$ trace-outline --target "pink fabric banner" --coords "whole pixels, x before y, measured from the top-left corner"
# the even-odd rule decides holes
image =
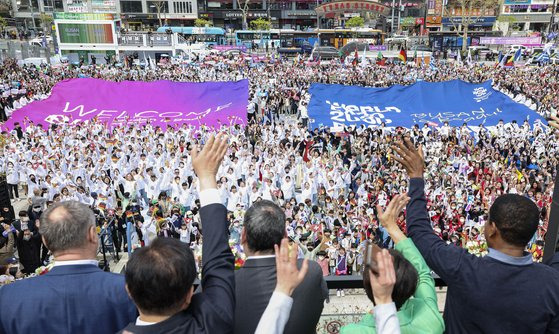
[[[212,82],[198,83],[165,81],[147,82],[137,82],[133,81],[115,82],[90,78],[68,79],[60,82],[53,88],[51,96],[46,100],[34,102],[14,112],[2,128],[13,129],[15,121],[24,126],[24,121],[32,121],[45,127],[54,124],[68,123],[77,124],[95,118],[112,126],[127,123],[145,124],[149,121],[153,126],[180,125],[185,123],[196,126],[205,125],[218,127],[222,124],[247,124],[248,80],[233,82]]]

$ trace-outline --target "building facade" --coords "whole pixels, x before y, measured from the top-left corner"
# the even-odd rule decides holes
[[[516,32],[547,32],[549,28],[557,28],[555,27],[550,27],[552,15],[557,13],[557,8],[553,9],[554,0],[505,0],[500,14],[501,18],[499,24],[500,28],[508,34],[512,34]],[[554,22],[557,23],[556,16]]]
[[[161,25],[193,26],[195,20],[198,16],[198,0],[164,0],[158,1],[144,0],[30,0],[12,0],[13,16],[27,29],[32,30],[41,27],[41,14],[51,15],[55,12],[73,13],[118,14],[122,20],[122,28],[129,30],[140,30],[145,31],[154,30]]]

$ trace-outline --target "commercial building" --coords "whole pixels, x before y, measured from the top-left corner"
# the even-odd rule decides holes
[[[20,0],[11,0],[14,18],[19,21],[22,26],[30,30],[41,27],[41,13],[52,15],[56,12],[71,13],[114,14],[119,16],[122,20],[122,28],[129,30],[141,30],[145,31],[152,30],[161,25],[192,26],[198,15],[198,0],[165,0],[161,1],[139,0]]]
[[[500,29],[509,34],[516,32],[547,32],[553,14],[558,12],[557,10],[553,11],[554,0],[505,0],[503,6],[502,5],[501,17],[499,24]],[[556,23],[557,19],[555,18],[554,22]]]

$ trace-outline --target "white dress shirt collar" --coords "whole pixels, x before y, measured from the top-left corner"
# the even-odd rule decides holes
[[[147,326],[152,325],[157,323],[154,322],[148,322],[141,320],[139,316],[138,316],[136,320],[136,323],[134,323],[138,326]]]
[[[91,265],[98,266],[98,261],[96,260],[91,259],[87,260],[80,260],[60,261],[55,261],[53,265],[53,267],[61,266],[76,265]]]

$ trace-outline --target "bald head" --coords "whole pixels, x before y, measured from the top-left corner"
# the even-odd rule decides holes
[[[41,216],[41,224],[39,230],[48,249],[54,254],[61,252],[83,248],[88,244],[88,233],[90,228],[95,226],[95,218],[91,209],[85,205],[76,201],[66,201],[57,203],[49,207]]]

